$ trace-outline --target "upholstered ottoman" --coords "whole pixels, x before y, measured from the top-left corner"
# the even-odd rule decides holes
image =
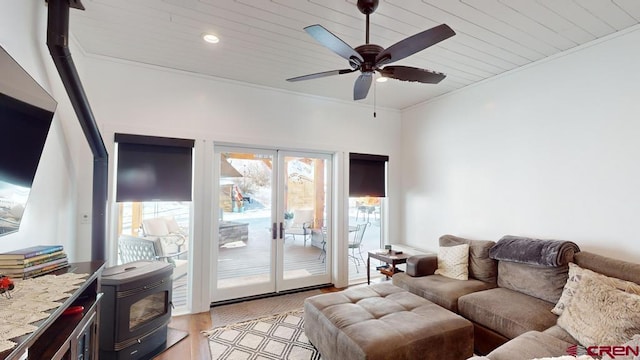
[[[448,360],[465,359],[473,356],[473,326],[469,321],[421,297],[388,283],[352,288],[339,292],[322,294],[306,299],[304,307],[304,328],[306,336],[322,355],[323,360],[386,359],[444,359]]]

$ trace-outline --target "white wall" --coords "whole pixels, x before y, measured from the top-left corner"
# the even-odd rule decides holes
[[[604,42],[596,42],[565,55],[483,83],[413,108],[403,113],[403,231],[408,244],[437,251],[437,238],[446,233],[477,239],[497,240],[505,234],[572,240],[586,250],[640,263],[640,220],[640,96],[640,28],[636,27]]]
[[[337,154],[340,161],[349,152],[357,152],[390,155],[390,175],[389,183],[391,238],[395,240],[398,229],[398,190],[400,167],[400,111],[377,109],[377,118],[373,118],[373,108],[351,102],[342,102],[281,91],[252,85],[100,57],[87,56],[85,62],[87,92],[107,145],[113,147],[113,133],[117,132],[196,139],[196,156],[209,151],[209,157],[205,156],[196,161],[194,207],[204,211],[211,206],[206,188],[211,180],[211,156],[214,143],[228,143],[286,149],[323,151]],[[205,229],[211,222],[204,220],[202,235],[194,234],[195,242],[192,253],[203,258],[192,261],[203,273],[208,274],[206,265],[210,262],[210,237]],[[344,269],[348,265],[346,255],[346,243],[343,238],[337,244],[344,244]],[[346,270],[337,282],[346,287]],[[344,192],[344,174],[336,190]],[[195,279],[193,283],[206,284],[206,279]],[[115,249],[115,235],[111,235],[112,249]],[[213,218],[205,213],[203,219]]]
[[[389,167],[392,174],[389,179],[390,197],[397,197],[399,178],[400,158],[400,112],[386,109],[377,109],[377,117],[373,118],[373,108],[355,103],[342,102],[292,93],[231,81],[105,58],[91,56],[84,59],[87,75],[83,78],[91,104],[108,147],[113,147],[113,132],[124,132],[151,135],[181,137],[211,142],[241,144],[292,149],[305,149],[333,152],[357,152],[389,155],[391,159]],[[391,199],[391,207],[397,209],[399,204]],[[391,220],[392,225],[398,224],[393,214]],[[398,226],[391,226],[390,232],[397,231]]]
[[[67,146],[65,128],[72,129],[77,126],[77,118],[64,113],[69,107],[69,101],[61,87],[60,81],[54,68],[46,46],[46,5],[44,1],[24,1],[0,0],[0,45],[42,86],[58,101],[59,105],[36,173],[31,192],[19,232],[5,236],[0,238],[0,252],[41,244],[63,244],[71,261],[87,260],[90,254],[76,251],[76,203],[75,179],[73,175],[74,160]]]
[[[311,97],[232,81],[104,58],[86,57],[86,88],[101,127],[116,128],[139,128],[144,131],[169,135],[173,133],[196,138],[208,138],[220,141],[234,141],[261,145],[357,151],[368,151],[372,153],[391,153],[399,150],[400,112],[377,108],[378,118],[372,118],[373,108],[351,102],[340,102],[317,97]]]

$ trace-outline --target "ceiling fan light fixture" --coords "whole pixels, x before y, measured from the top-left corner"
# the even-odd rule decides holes
[[[220,39],[215,35],[213,34],[207,33],[202,36],[202,37],[204,41],[208,43],[215,44],[219,43]]]
[[[288,82],[307,80],[329,76],[345,74],[357,71],[361,73],[354,83],[353,100],[360,100],[365,99],[374,78],[379,82],[384,82],[391,78],[401,81],[434,84],[438,83],[446,77],[444,74],[421,68],[397,65],[386,66],[386,65],[408,57],[455,35],[454,31],[446,24],[439,25],[405,38],[386,48],[369,42],[370,28],[369,16],[376,10],[380,0],[357,0],[357,8],[366,15],[365,36],[365,44],[353,48],[343,40],[319,24],[307,26],[303,29],[321,45],[348,61],[351,69],[342,69],[310,74],[287,79]],[[375,73],[381,75],[376,77]]]

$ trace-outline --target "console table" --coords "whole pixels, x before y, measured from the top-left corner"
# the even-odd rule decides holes
[[[104,267],[104,261],[95,261],[91,262],[71,263],[69,267],[52,273],[59,275],[70,272],[81,274],[89,274],[88,278],[57,308],[51,311],[50,316],[33,324],[39,328],[33,332],[11,340],[17,342],[17,346],[0,354],[0,360],[11,359],[21,359],[27,352],[29,360],[50,359],[54,360],[63,359],[98,359],[98,310],[101,296],[100,289],[100,275]],[[75,306],[79,305],[85,307],[81,313],[70,315],[63,315],[64,311],[72,305]]]
[[[384,262],[391,266],[387,269],[380,269],[380,273],[381,271],[387,278],[402,270],[397,269],[396,265],[405,263],[410,256],[404,253],[397,254],[392,250],[389,251],[385,250],[376,250],[372,251],[368,251],[367,266],[367,284],[370,284],[370,259],[373,258]]]

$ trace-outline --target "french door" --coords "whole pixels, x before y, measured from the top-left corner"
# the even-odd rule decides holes
[[[216,181],[217,197],[215,204],[217,217],[214,221],[213,251],[212,302],[216,302],[331,283],[330,269],[331,229],[331,154],[325,154],[225,146],[214,148],[214,166],[217,171]]]

